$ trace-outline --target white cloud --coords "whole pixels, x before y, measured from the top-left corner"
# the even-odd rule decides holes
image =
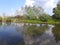
[[[26,1],[25,5],[29,6],[33,6],[33,2],[34,3],[36,2],[33,0],[26,0]]]
[[[45,3],[44,7],[47,8],[53,8],[57,5],[54,3],[54,0],[49,0]]]
[[[46,12],[52,15],[53,13],[53,8],[57,6],[56,5],[55,0],[47,0],[43,7],[45,9],[45,13]]]
[[[56,5],[55,1],[57,0],[26,0],[25,5],[30,6],[37,5],[35,6],[40,6],[46,10],[46,12],[49,8],[50,12],[47,13],[53,12],[52,11],[52,9],[57,6]]]
[[[52,8],[56,6],[54,2],[56,0],[26,0],[25,5],[30,6],[36,5],[40,5],[40,6],[48,8],[51,7]]]

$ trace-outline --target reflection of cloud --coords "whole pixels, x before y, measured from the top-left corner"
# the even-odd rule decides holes
[[[46,28],[46,24],[40,25],[39,24],[36,24],[36,26],[39,25],[39,29],[38,29],[38,27],[34,27],[34,29],[33,29],[34,30],[34,29],[37,29],[37,31],[40,29],[41,30],[43,31],[43,33],[41,33],[41,35],[36,35],[36,36],[33,36],[32,34],[36,34],[33,32],[31,33],[31,35],[26,35],[26,34],[24,34],[24,39],[26,44],[28,44],[28,45],[33,45],[36,44],[36,45],[47,45],[48,44],[48,45],[55,45],[55,40],[54,39],[55,39],[54,36],[51,36],[50,34],[54,35],[52,33],[51,29],[54,27],[53,25],[48,25],[48,27],[47,27],[48,29],[45,29]],[[29,29],[32,30],[31,27],[28,27],[27,30],[24,31],[28,32]],[[44,29],[46,30],[44,31]],[[47,31],[46,33],[45,31]],[[30,28],[28,29],[28,28]],[[26,27],[26,26],[25,26]],[[33,27],[33,26],[32,27]],[[39,33],[40,33],[40,32]]]
[[[45,33],[51,35],[49,36],[53,36],[52,29],[54,26],[53,25],[49,25],[49,30],[45,31]]]

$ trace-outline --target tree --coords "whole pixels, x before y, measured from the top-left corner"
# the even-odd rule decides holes
[[[2,22],[2,17],[0,15],[0,22]]]
[[[50,15],[43,13],[43,14],[39,16],[39,18],[41,21],[46,22],[52,19]]]
[[[39,14],[40,16],[43,12],[44,14],[44,11],[41,7],[37,6],[29,7],[26,6],[25,8],[26,14],[30,19],[36,19],[38,15],[39,18]]]
[[[60,19],[60,0],[57,5],[57,7],[53,8],[53,14],[54,12],[53,18],[58,19]]]

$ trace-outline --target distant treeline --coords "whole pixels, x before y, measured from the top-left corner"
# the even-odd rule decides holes
[[[14,16],[5,17],[1,17],[0,15],[0,22],[3,22],[1,21],[6,22],[20,22],[18,21],[22,22],[20,21],[25,22],[23,21],[24,19],[27,23],[27,20],[33,22],[34,22],[34,19],[36,23],[37,21],[42,22],[60,22],[60,0],[57,5],[57,7],[53,8],[53,13],[54,13],[51,17],[48,13],[47,15],[42,8],[38,6],[29,7],[25,6],[25,7],[21,9],[24,11],[22,16],[19,15],[21,14],[17,14],[17,15],[13,17]]]

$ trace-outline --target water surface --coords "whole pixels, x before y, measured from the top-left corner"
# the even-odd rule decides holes
[[[49,24],[36,24],[22,23],[0,23],[0,45],[60,45],[60,24],[53,25]]]

